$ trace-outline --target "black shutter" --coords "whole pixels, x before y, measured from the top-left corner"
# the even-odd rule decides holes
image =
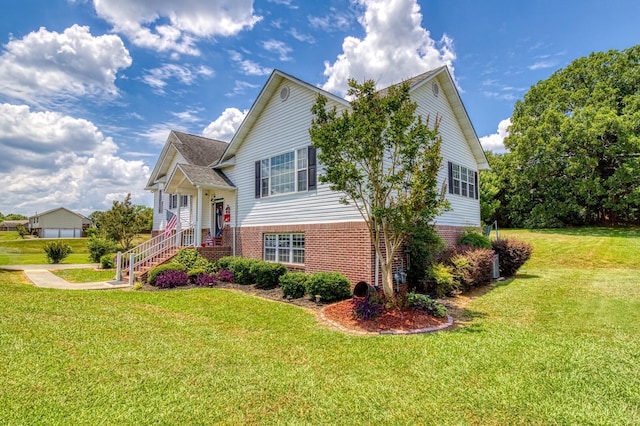
[[[317,175],[316,154],[316,150],[313,146],[309,146],[308,149],[308,190],[315,190],[317,187]]]
[[[261,196],[261,161],[256,161],[255,164],[255,198],[260,198]]]
[[[478,199],[479,197],[478,177],[478,173],[476,172],[474,172],[475,191],[475,199]]]
[[[453,191],[453,166],[452,162],[448,162],[448,179],[449,193],[451,194],[455,193]]]

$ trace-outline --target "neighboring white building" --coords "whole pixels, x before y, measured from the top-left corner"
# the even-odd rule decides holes
[[[31,233],[42,238],[77,238],[85,236],[86,229],[90,226],[91,222],[88,218],[63,207],[53,209],[37,214],[28,218],[28,228]]]
[[[354,207],[339,203],[340,195],[317,181],[323,165],[316,163],[315,149],[311,147],[309,129],[312,119],[311,108],[319,93],[328,98],[330,104],[342,109],[351,108],[347,101],[280,71],[274,70],[231,142],[227,143],[174,131],[169,136],[146,187],[154,193],[154,234],[161,234],[172,214],[179,215],[179,229],[194,228],[196,246],[221,233],[218,243],[235,255],[283,262],[291,268],[307,271],[341,271],[352,281],[374,281],[375,259],[364,221]],[[417,114],[440,118],[443,163],[438,180],[448,183],[450,210],[436,219],[436,227],[446,241],[453,243],[461,229],[468,226],[479,227],[481,223],[477,172],[490,167],[447,67],[442,67],[409,79],[412,97],[418,104]]]

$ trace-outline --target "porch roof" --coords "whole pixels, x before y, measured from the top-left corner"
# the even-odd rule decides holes
[[[167,181],[165,188],[167,193],[179,193],[178,189],[186,182],[191,186],[195,187],[200,186],[204,188],[211,188],[235,191],[235,186],[226,176],[222,171],[213,169],[207,166],[202,166],[186,164],[178,164]]]

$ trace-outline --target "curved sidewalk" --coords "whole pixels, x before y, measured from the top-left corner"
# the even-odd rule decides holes
[[[6,265],[0,266],[0,269],[22,271],[37,287],[46,288],[70,290],[101,290],[127,288],[131,287],[128,282],[116,281],[77,283],[71,283],[53,274],[50,270],[89,268],[94,268],[98,266],[97,264],[48,264],[46,265]]]

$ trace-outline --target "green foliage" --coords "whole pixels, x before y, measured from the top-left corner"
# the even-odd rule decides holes
[[[96,263],[101,262],[101,258],[106,254],[112,253],[116,250],[116,246],[112,241],[102,237],[94,236],[89,238],[87,242],[87,246],[89,251],[89,257],[90,261]]]
[[[408,306],[418,310],[421,310],[426,312],[433,316],[437,317],[442,318],[447,316],[447,309],[445,305],[438,301],[434,300],[427,295],[412,292],[408,293],[406,297]]]
[[[473,228],[465,228],[462,232],[458,240],[458,245],[469,246],[479,248],[491,248],[491,242],[488,236],[484,236],[477,230]]]
[[[203,274],[207,274],[210,272],[203,268],[195,268],[187,270],[187,274],[190,282],[194,284],[196,279],[199,275]]]
[[[492,248],[499,256],[500,276],[509,277],[514,275],[517,271],[531,256],[533,249],[531,245],[525,242],[512,239],[500,239],[492,242]]]
[[[251,269],[254,264],[263,261],[255,259],[249,259],[241,257],[225,256],[216,262],[216,270],[226,269],[233,273],[235,283],[244,285],[253,284],[256,282],[256,278]]]
[[[383,288],[387,296],[393,296],[393,283],[391,277],[393,259],[412,230],[415,223],[431,221],[446,209],[447,204],[440,190],[437,176],[442,160],[440,152],[439,120],[437,116],[431,128],[429,117],[424,118],[415,115],[417,104],[411,100],[408,83],[393,86],[383,93],[377,90],[372,79],[361,84],[350,78],[348,95],[352,98],[351,109],[340,113],[335,108],[328,108],[326,97],[319,95],[312,109],[314,117],[311,124],[310,133],[313,146],[318,148],[318,159],[322,163],[324,173],[318,178],[321,182],[329,184],[331,189],[345,195],[340,202],[355,205],[367,224],[376,254],[381,261],[382,279]]]
[[[437,297],[443,297],[447,295],[452,295],[457,289],[457,284],[454,279],[453,270],[451,266],[440,263],[436,263],[430,268],[429,274],[433,284],[430,289],[435,293]]]
[[[316,295],[320,296],[321,301],[326,302],[347,299],[351,294],[351,288],[349,280],[342,274],[337,272],[318,272],[313,274],[312,274],[307,283],[307,293],[314,299]]]
[[[49,263],[57,264],[62,262],[72,251],[72,248],[62,240],[53,240],[55,241],[50,241],[45,244],[44,249],[47,259]]]
[[[131,247],[133,240],[139,232],[146,228],[147,224],[139,206],[134,206],[131,201],[131,194],[128,194],[122,202],[115,200],[110,210],[96,215],[96,225],[107,238],[119,244],[121,248],[125,250]]]
[[[250,273],[255,279],[255,287],[259,289],[271,289],[277,287],[281,276],[287,273],[287,269],[283,264],[263,261],[259,261],[252,264],[250,268]]]
[[[362,320],[370,320],[378,318],[385,310],[385,300],[384,295],[377,292],[368,293],[365,297],[358,298],[354,297],[352,301],[353,305],[352,315],[356,318]]]
[[[11,213],[7,215],[1,220],[26,220],[29,219],[25,216],[21,214],[13,213]]]
[[[194,269],[202,269],[206,272],[212,272],[214,267],[213,263],[207,259],[201,256],[197,250],[193,249],[181,249],[178,253],[173,259],[172,262],[178,263],[183,265],[187,271]]]
[[[20,224],[17,224],[16,226],[16,230],[20,238],[24,238],[25,234],[26,236],[28,232],[24,225]]]
[[[300,298],[304,296],[306,292],[307,282],[309,278],[309,275],[303,272],[288,272],[279,277],[279,284],[285,297],[289,296],[292,298]]]
[[[95,238],[99,236],[99,232],[97,228],[91,227],[89,228],[87,228],[85,232],[86,232],[86,236],[89,238]]]
[[[231,264],[239,257],[231,256],[224,256],[216,261],[215,264],[215,270],[217,271],[222,269],[231,270]]]
[[[185,271],[186,273],[186,268],[182,265],[178,263],[165,263],[167,264],[162,264],[155,267],[148,271],[147,276],[147,283],[153,286],[157,285],[156,284],[157,277],[161,274],[167,271]]]
[[[100,260],[101,268],[104,269],[111,269],[115,267],[115,257],[116,255],[112,253],[108,254],[106,254],[102,256],[101,256]]]
[[[635,223],[640,220],[640,187],[637,183],[640,170],[640,127],[640,44],[625,50],[593,53],[587,57],[579,58],[531,88],[522,101],[516,102],[509,134],[504,143],[509,150],[508,187],[505,186],[507,203],[506,210],[513,225],[538,228],[559,227],[570,225]]]
[[[407,242],[407,248],[410,258],[410,267],[407,271],[407,279],[410,288],[425,290],[426,286],[425,279],[433,261],[444,248],[444,243],[432,224],[422,222],[418,222],[414,227],[414,231],[410,236]]]

